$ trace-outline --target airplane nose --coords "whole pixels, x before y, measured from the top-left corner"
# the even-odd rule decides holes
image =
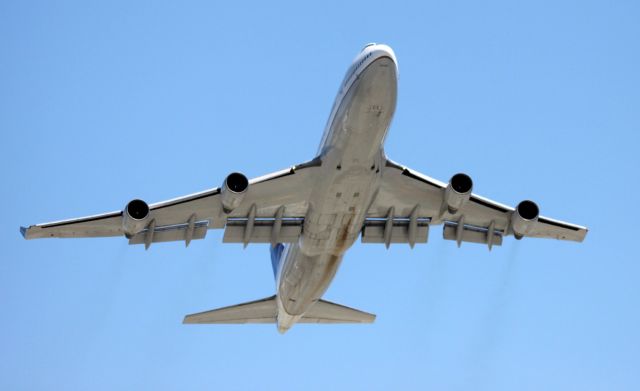
[[[377,44],[373,42],[372,43],[368,43],[363,47],[361,51],[363,51],[367,48],[371,46],[375,46]]]

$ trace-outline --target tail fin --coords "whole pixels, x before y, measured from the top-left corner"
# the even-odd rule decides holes
[[[263,299],[185,316],[183,323],[188,324],[232,324],[255,323],[277,323],[277,310],[276,295]],[[323,300],[318,300],[303,316],[299,321],[301,323],[323,323],[327,324],[336,323],[372,323],[375,319],[375,315]]]
[[[270,250],[272,267],[273,269],[274,278],[276,278],[280,264],[281,258],[284,251],[285,247],[282,243],[277,243],[276,245],[272,246],[271,246]]]

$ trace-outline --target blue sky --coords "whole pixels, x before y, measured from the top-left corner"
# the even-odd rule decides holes
[[[640,263],[637,253],[640,108],[640,6],[633,1],[445,2],[338,2],[237,4],[206,2],[1,2],[0,9],[0,166],[2,182],[0,289],[0,389],[248,389],[629,390],[640,389]],[[325,298],[378,314],[374,325],[328,326],[298,325],[282,337],[272,325],[224,326],[182,326],[184,314],[270,296],[274,289],[267,246],[221,245],[221,233],[213,231],[187,249],[180,243],[155,245],[147,252],[118,238],[107,239],[23,241],[18,226],[120,209],[135,196],[153,202],[217,186],[229,172],[239,170],[252,177],[308,160],[315,152],[338,86],[353,58],[366,42],[388,43],[395,49],[400,69],[398,108],[385,148],[392,159],[444,181],[460,170],[473,177],[476,193],[513,205],[523,199],[536,199],[544,215],[589,226],[590,232],[584,244],[537,240],[507,241],[489,254],[485,247],[442,241],[440,227],[432,229],[429,243],[415,248],[354,245]]]

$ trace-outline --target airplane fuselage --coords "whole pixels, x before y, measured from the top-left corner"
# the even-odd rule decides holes
[[[297,243],[287,247],[282,255],[277,274],[278,329],[283,333],[299,320],[309,308],[319,300],[327,289],[335,275],[345,252],[358,238],[368,207],[375,198],[380,171],[380,166],[384,161],[383,144],[395,110],[397,95],[397,65],[393,51],[387,45],[367,45],[356,58],[349,69],[341,85],[329,118],[318,152],[322,162],[322,173],[312,189],[308,212],[304,222],[303,234]]]

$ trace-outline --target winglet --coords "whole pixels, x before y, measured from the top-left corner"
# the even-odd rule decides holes
[[[24,227],[21,226],[20,229],[20,233],[22,234],[23,238],[27,239],[27,236],[28,228]]]

